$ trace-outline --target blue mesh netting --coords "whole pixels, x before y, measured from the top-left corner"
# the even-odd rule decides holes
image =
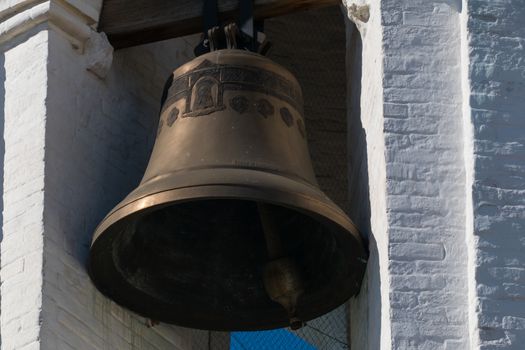
[[[304,340],[288,331],[284,329],[278,329],[278,330],[255,332],[236,332],[231,334],[230,343],[230,349],[233,350],[286,350],[290,349],[303,350],[314,350],[315,348]]]

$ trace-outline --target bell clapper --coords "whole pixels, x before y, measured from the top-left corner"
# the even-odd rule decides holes
[[[282,305],[286,310],[288,314],[290,322],[290,329],[296,330],[304,326],[304,322],[296,315],[296,310],[298,298],[303,294],[302,282],[297,264],[292,258],[285,256],[284,250],[282,244],[271,210],[271,206],[263,203],[257,203],[260,218],[265,237],[268,253],[269,261],[264,268],[264,285],[270,299]]]
[[[262,203],[257,203],[260,218],[263,230],[265,237],[269,259],[271,261],[278,259],[283,257],[284,253],[281,240],[277,229],[275,223],[272,213],[271,207],[269,205]]]

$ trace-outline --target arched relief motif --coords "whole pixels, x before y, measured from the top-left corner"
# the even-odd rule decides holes
[[[223,98],[225,91],[237,91],[241,92],[248,91],[267,94],[288,103],[299,111],[302,109],[302,104],[297,102],[302,101],[302,93],[294,83],[271,71],[238,65],[217,65],[205,59],[198,67],[174,80],[169,88],[168,97],[164,103],[165,107],[182,99],[186,99],[186,106],[181,117],[190,117],[208,114],[218,110],[222,110],[226,108]],[[256,102],[257,111],[266,118],[274,113],[274,108],[268,100]]]
[[[196,117],[213,113],[225,109],[225,105],[223,103],[223,90],[221,85],[218,80],[210,76],[204,76],[197,80],[191,89],[191,96],[186,102],[186,112],[182,117]]]
[[[206,59],[191,71],[174,79],[171,83],[161,113],[168,113],[165,122],[159,126],[171,127],[179,118],[197,117],[206,115],[229,108],[238,114],[253,113],[267,119],[275,115],[279,116],[286,127],[291,128],[295,125],[298,133],[305,139],[304,125],[296,119],[290,110],[296,110],[300,116],[303,110],[301,89],[293,82],[272,71],[263,69],[231,64],[227,65],[218,65]],[[274,97],[288,105],[280,108],[272,103],[269,97]],[[245,92],[254,92],[261,95],[258,99],[252,100],[243,94]],[[180,112],[176,107],[169,110],[179,100],[185,105]],[[225,95],[227,91],[233,92],[234,96],[225,101]]]

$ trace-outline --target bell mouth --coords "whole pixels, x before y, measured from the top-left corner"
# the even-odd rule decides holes
[[[159,321],[187,327],[222,331],[271,329],[288,326],[290,321],[286,310],[267,296],[263,281],[263,269],[269,258],[257,209],[257,203],[269,203],[276,220],[286,255],[295,261],[299,268],[305,291],[298,301],[297,316],[305,322],[330,311],[357,293],[363,276],[367,255],[357,232],[349,220],[338,213],[325,216],[319,206],[327,206],[315,198],[308,199],[274,190],[214,185],[184,188],[153,194],[123,206],[110,214],[97,230],[91,249],[89,272],[98,289],[121,305],[142,315]],[[341,226],[340,220],[348,221]]]

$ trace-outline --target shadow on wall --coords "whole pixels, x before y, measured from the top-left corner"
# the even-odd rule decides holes
[[[139,181],[147,161],[147,155],[152,145],[152,139],[150,135],[154,133],[156,108],[149,108],[148,103],[141,97],[128,92],[128,87],[138,85],[132,80],[135,76],[123,61],[124,55],[116,54],[114,68],[104,83],[86,73],[78,76],[78,82],[70,81],[68,74],[59,73],[54,76],[53,71],[60,71],[59,65],[66,66],[70,64],[65,57],[63,64],[58,63],[56,67],[50,66],[48,117],[46,132],[46,182],[47,226],[56,232],[57,245],[63,240],[65,249],[71,258],[77,259],[80,266],[86,266],[93,230],[100,221],[118,201],[125,197]],[[51,65],[61,61],[60,54],[50,50]],[[64,92],[64,86],[70,86],[69,92]]]
[[[49,209],[47,219],[52,228],[66,235],[65,246],[67,253],[82,265],[86,267],[92,235],[96,227],[110,210],[137,186],[143,176],[156,137],[159,109],[164,83],[174,68],[190,59],[193,42],[185,42],[191,39],[184,38],[117,51],[114,54],[113,63],[107,77],[103,80],[85,71],[89,54],[81,56],[71,50],[63,40],[55,37],[52,32],[51,45],[64,46],[50,51],[50,69],[48,123],[46,138],[47,158],[46,186],[51,189],[48,195],[56,197],[47,203]]]
[[[370,217],[371,213],[369,195],[367,148],[366,134],[361,121],[361,103],[362,55],[362,43],[360,33],[354,24],[349,21],[347,32],[347,94],[348,98],[347,102],[348,110],[347,116],[348,130],[348,156],[349,172],[348,176],[349,182],[349,200],[350,204],[348,210],[350,216],[361,232],[362,237],[367,241],[369,240],[371,233]]]
[[[381,313],[381,304],[378,255],[377,250],[377,244],[372,234],[370,221],[371,213],[369,189],[368,159],[366,134],[361,121],[361,108],[362,54],[363,49],[361,35],[354,23],[346,18],[346,29],[347,55],[346,59],[347,73],[348,138],[349,190],[349,215],[359,229],[370,254],[367,267],[367,272],[363,281],[360,293],[357,297],[351,300],[349,342],[354,349],[378,349],[380,345]]]

